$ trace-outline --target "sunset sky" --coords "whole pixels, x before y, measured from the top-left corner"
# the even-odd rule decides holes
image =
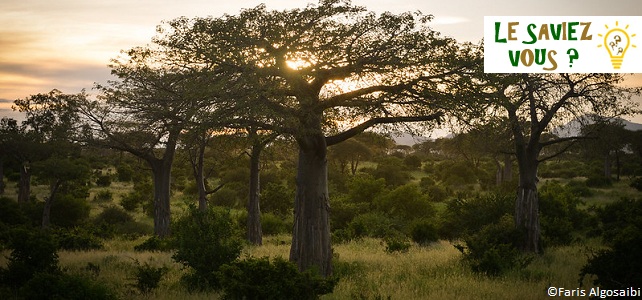
[[[80,0],[1,0],[0,5],[0,116],[17,116],[9,109],[13,100],[56,88],[66,93],[76,93],[85,88],[90,94],[94,82],[103,83],[110,79],[108,64],[110,59],[118,56],[119,51],[148,43],[155,33],[155,27],[163,20],[169,20],[182,16],[220,16],[224,14],[236,14],[243,8],[250,8],[264,2],[269,9],[281,9],[305,6],[309,1],[255,0],[220,1],[192,0],[120,0],[102,1]],[[497,1],[455,0],[444,1],[416,0],[353,0],[354,4],[361,5],[378,12],[390,11],[398,12],[419,10],[434,15],[433,28],[447,35],[462,41],[480,41],[483,36],[483,16],[488,15],[507,15],[511,16],[530,15],[601,15],[605,16],[642,15],[642,2],[638,0],[582,1],[559,0],[519,1],[502,0]],[[642,85],[641,76],[637,76],[630,82]],[[642,122],[642,115],[632,119],[637,122]]]

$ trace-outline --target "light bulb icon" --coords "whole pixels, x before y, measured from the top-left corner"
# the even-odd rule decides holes
[[[597,35],[604,38],[602,44],[597,46],[600,47],[604,46],[608,52],[611,60],[612,65],[614,69],[620,69],[623,61],[624,56],[629,48],[629,46],[636,47],[635,45],[631,45],[631,38],[635,36],[635,34],[630,35],[626,30],[630,27],[628,25],[623,29],[618,27],[610,29],[605,35],[599,34]],[[618,22],[616,20],[616,26],[618,26]],[[608,25],[604,26],[609,29]]]

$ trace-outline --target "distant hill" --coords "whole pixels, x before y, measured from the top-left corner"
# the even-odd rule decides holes
[[[566,137],[575,136],[579,135],[582,125],[587,123],[589,124],[592,122],[588,121],[588,116],[579,117],[565,124],[554,129],[553,133],[561,137]],[[629,121],[621,118],[616,119],[624,124],[624,128],[631,131],[635,131],[642,130],[642,124]]]

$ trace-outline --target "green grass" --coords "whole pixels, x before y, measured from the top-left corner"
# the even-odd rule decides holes
[[[335,271],[341,278],[333,293],[322,297],[322,299],[397,299],[539,299],[546,298],[546,290],[550,285],[572,289],[579,287],[579,273],[587,258],[587,248],[599,247],[598,241],[590,240],[584,244],[553,248],[537,258],[525,269],[512,271],[502,277],[489,277],[471,272],[460,260],[460,254],[449,241],[439,241],[427,247],[412,246],[407,253],[386,254],[382,240],[366,238],[361,240],[334,245],[335,259]],[[69,272],[86,274],[110,286],[124,299],[218,299],[219,295],[215,293],[189,293],[180,285],[180,278],[185,270],[171,259],[171,252],[134,252],[133,246],[143,241],[142,239],[131,241],[118,239],[107,241],[103,250],[80,252],[59,251],[60,265]],[[136,261],[159,267],[164,266],[169,268],[169,272],[163,277],[159,288],[150,295],[140,295],[133,286]],[[267,256],[288,258],[290,239],[289,235],[266,236],[263,246],[246,246],[240,259],[249,256],[260,257]],[[96,274],[87,269],[88,264],[99,265],[100,271]],[[590,288],[590,280],[586,279],[584,288]],[[0,263],[6,264],[6,257]]]

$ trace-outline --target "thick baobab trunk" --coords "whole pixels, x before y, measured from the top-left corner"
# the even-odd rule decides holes
[[[154,231],[155,235],[162,238],[170,235],[170,220],[171,216],[170,211],[170,201],[171,159],[169,162],[165,160],[157,160],[149,162],[153,173],[154,203]]]
[[[249,197],[247,207],[248,212],[247,229],[247,237],[249,242],[255,245],[262,245],[262,239],[261,215],[260,210],[260,154],[263,146],[259,143],[255,143],[252,147],[250,155],[250,170],[249,193]]]
[[[25,203],[29,202],[30,194],[30,183],[31,173],[30,168],[28,162],[25,162],[20,168],[20,175],[18,193],[18,203]]]
[[[330,237],[329,212],[329,200],[327,182],[327,150],[325,138],[321,133],[314,136],[309,136],[299,141],[299,155],[297,179],[297,188],[295,200],[295,208],[293,237],[290,255],[290,260],[297,263],[299,270],[303,271],[312,268],[317,269],[323,277],[332,275],[332,253]]]
[[[537,168],[538,164],[536,159],[517,159],[520,166],[519,185],[517,195],[515,211],[515,224],[523,233],[523,240],[521,246],[521,250],[527,252],[538,253],[540,248],[539,201],[537,187]]]

